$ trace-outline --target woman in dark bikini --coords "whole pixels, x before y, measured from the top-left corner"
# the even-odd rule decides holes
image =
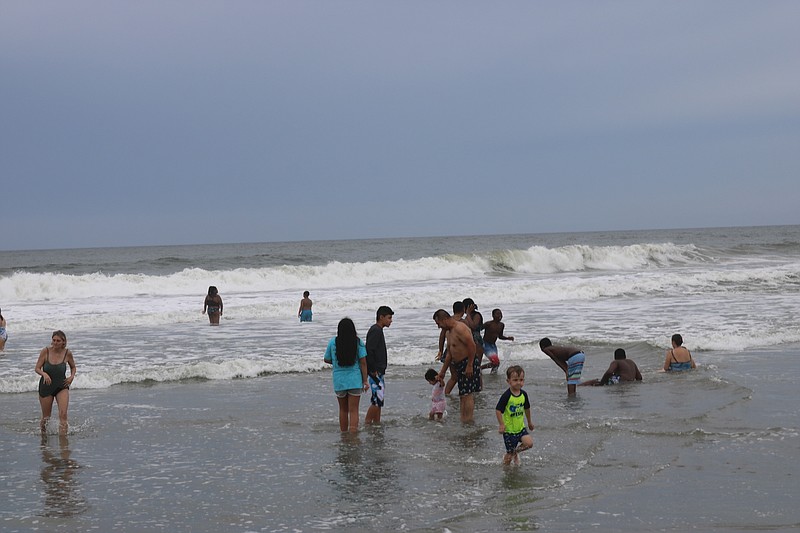
[[[218,289],[214,286],[209,286],[208,293],[204,301],[203,314],[208,313],[209,320],[211,325],[218,325],[223,311],[223,305],[222,300],[218,293]]]
[[[671,339],[672,349],[667,350],[665,362],[663,368],[664,371],[670,371],[674,372],[687,370],[697,368],[689,350],[682,346],[683,340],[681,334],[674,334]]]
[[[50,418],[54,399],[58,406],[59,420],[59,435],[66,435],[68,430],[69,387],[72,383],[76,374],[76,367],[72,352],[68,349],[66,336],[61,330],[53,332],[51,346],[42,349],[36,364],[35,372],[41,376],[39,384],[39,399],[42,411],[40,426],[43,435],[46,434],[46,427]],[[70,376],[66,376],[67,364],[70,369]]]

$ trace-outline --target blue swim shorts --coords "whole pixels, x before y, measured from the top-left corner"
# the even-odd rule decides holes
[[[484,341],[484,355],[488,358],[491,363],[493,367],[498,367],[500,363],[497,347],[495,343],[491,343]]]
[[[310,322],[312,321],[312,317],[313,315],[311,310],[310,309],[306,309],[301,312],[300,317],[300,322]]]
[[[382,408],[384,404],[384,399],[385,385],[384,374],[377,372],[377,380],[372,374],[368,375],[368,380],[371,391],[371,404]]]
[[[512,453],[516,449],[520,442],[522,437],[529,434],[526,428],[523,428],[521,432],[513,434],[511,433],[503,433],[503,437],[506,450],[507,453]]]
[[[585,355],[583,352],[579,352],[571,356],[567,361],[568,368],[567,375],[567,385],[576,385],[580,383],[581,376],[585,360]]]

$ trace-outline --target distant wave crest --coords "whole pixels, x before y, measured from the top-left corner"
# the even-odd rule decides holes
[[[666,267],[673,265],[713,261],[712,258],[703,254],[693,245],[676,245],[669,243],[662,244],[640,244],[625,246],[600,246],[572,245],[551,249],[539,246],[535,246],[525,250],[512,250],[491,253],[488,258],[494,270],[501,272],[513,272],[533,274],[545,274],[561,272],[574,272],[586,270],[605,270],[609,271]]]
[[[117,297],[203,295],[211,279],[228,292],[262,291],[266,286],[272,291],[322,287],[345,288],[392,282],[417,282],[471,278],[488,274],[544,274],[593,270],[618,271],[636,269],[655,269],[676,265],[712,261],[711,257],[704,255],[694,246],[665,243],[622,246],[596,246],[574,245],[550,249],[536,246],[523,250],[504,250],[472,255],[449,254],[412,260],[376,261],[349,263],[333,261],[321,266],[299,265],[259,268],[241,268],[219,271],[191,268],[170,275],[120,274],[97,273],[77,275],[54,272],[50,273],[16,272],[10,276],[0,278],[0,302],[66,300],[100,297]]]

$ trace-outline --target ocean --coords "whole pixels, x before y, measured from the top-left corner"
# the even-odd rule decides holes
[[[8,323],[9,340],[0,358],[0,528],[4,531],[369,531],[388,528],[410,531],[789,531],[800,527],[797,493],[800,421],[795,377],[800,371],[800,226],[757,227],[117,248],[0,252],[0,307]],[[437,352],[438,331],[431,314],[467,297],[475,299],[486,321],[500,307],[512,342],[498,341],[502,375],[485,375],[473,426],[459,423],[457,394],[450,397],[444,423],[429,422],[430,388],[423,376]],[[380,304],[395,310],[393,325],[384,331],[390,355],[382,426],[363,429],[356,436],[340,435],[329,369],[321,357],[341,318],[349,316],[364,337]],[[36,359],[56,328],[65,331],[79,371],[70,394],[70,432],[60,439],[52,422],[45,439],[39,436]],[[535,426],[533,449],[523,454],[521,466],[505,467],[493,406],[507,386],[502,370],[512,363],[524,366]],[[620,346],[641,367],[643,382],[613,387],[579,387],[577,397],[567,399],[564,375],[537,347],[542,336],[586,350],[585,378],[600,378]],[[699,368],[677,376],[660,372],[672,333],[681,333]],[[220,327],[211,327],[201,311],[209,284],[217,286],[225,305]],[[300,324],[296,312],[305,289],[314,301],[314,322]],[[369,401],[361,397],[362,420]]]

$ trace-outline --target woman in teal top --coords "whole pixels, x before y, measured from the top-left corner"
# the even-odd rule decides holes
[[[674,334],[671,339],[672,349],[667,350],[665,362],[663,367],[664,371],[672,371],[672,372],[688,370],[697,368],[691,354],[682,344],[683,340],[681,334]]]
[[[333,365],[333,388],[338,400],[340,430],[354,432],[358,430],[360,396],[362,392],[368,390],[366,357],[367,353],[364,344],[358,336],[353,321],[348,318],[344,318],[338,323],[337,336],[329,341],[324,356],[324,362]]]

